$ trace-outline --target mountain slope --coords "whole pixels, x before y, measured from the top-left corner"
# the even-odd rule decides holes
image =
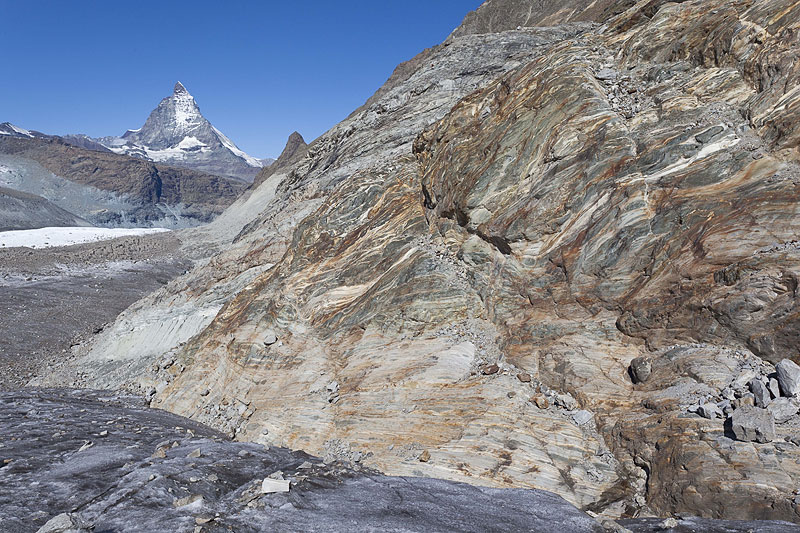
[[[790,0],[606,3],[592,22],[530,29],[532,3],[489,1],[481,13],[511,5],[504,23],[460,32],[401,66],[367,103],[308,147],[307,154],[290,168],[276,172],[192,238],[216,254],[159,294],[138,303],[84,349],[83,358],[49,379],[91,386],[124,386],[150,393],[152,404],[213,425],[243,440],[286,445],[335,458],[359,458],[385,472],[453,478],[479,484],[538,487],[554,491],[583,508],[613,516],[688,513],[709,517],[800,519],[793,492],[800,482],[797,398],[761,396],[758,414],[775,422],[775,435],[756,443],[737,440],[729,414],[747,413],[755,391],[775,377],[775,363],[786,357],[800,362],[797,275],[800,91],[796,44],[800,5]]]
[[[165,166],[122,155],[79,148],[52,136],[0,135],[0,185],[13,189],[45,197],[59,206],[95,224],[104,225],[166,225],[170,227],[181,227],[209,221],[233,201],[245,187],[244,182],[211,175],[194,170]]]
[[[43,198],[38,196],[6,188],[0,186],[0,231],[32,229],[59,226],[90,226],[88,222],[75,215],[64,210]]]
[[[211,124],[202,114],[194,98],[181,83],[177,82],[171,96],[164,98],[151,113],[142,127],[136,130],[129,130],[121,137],[106,137],[94,140],[115,153],[129,155],[156,162],[190,168],[217,175],[234,177],[251,182],[260,169],[271,161],[253,158],[239,149],[234,143]]]

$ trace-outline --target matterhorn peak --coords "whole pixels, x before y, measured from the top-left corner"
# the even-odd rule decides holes
[[[153,161],[192,168],[219,175],[235,177],[251,181],[266,162],[250,156],[241,150],[228,138],[213,126],[202,114],[196,101],[181,82],[176,81],[172,94],[164,98],[150,114],[141,128],[127,131],[120,137],[103,138],[100,143],[113,152],[136,156]]]
[[[188,91],[183,84],[179,81],[175,84],[173,91],[174,96],[175,95],[182,94],[189,94]]]

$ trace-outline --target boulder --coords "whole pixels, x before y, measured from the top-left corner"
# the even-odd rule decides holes
[[[630,362],[629,372],[634,383],[643,383],[648,379],[652,371],[652,363],[647,357],[637,357]]]
[[[780,387],[777,379],[773,377],[769,379],[768,388],[773,398],[780,398]]]
[[[791,397],[800,393],[800,367],[792,361],[788,359],[784,359],[776,365],[777,377],[781,392],[784,396]]]
[[[788,398],[778,398],[769,405],[767,409],[772,415],[776,423],[784,423],[800,411],[800,403],[796,400]]]
[[[762,408],[766,408],[771,401],[771,395],[766,385],[762,381],[755,379],[749,383],[749,387],[754,397],[755,406]]]
[[[775,439],[775,424],[772,414],[766,410],[751,406],[743,406],[734,411],[730,419],[731,429],[736,439],[742,441],[749,442],[768,443]]]

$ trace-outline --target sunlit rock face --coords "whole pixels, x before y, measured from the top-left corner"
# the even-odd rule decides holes
[[[796,47],[800,6],[789,1],[642,3],[608,3],[601,26],[587,22],[547,29],[526,29],[458,36],[404,64],[367,104],[313,144],[299,164],[271,176],[195,237],[197,247],[217,252],[205,263],[132,309],[85,348],[85,357],[56,375],[76,383],[149,389],[154,404],[230,432],[240,439],[278,444],[330,456],[353,457],[390,473],[430,475],[488,485],[537,487],[555,491],[578,506],[611,515],[686,512],[708,517],[800,519],[793,494],[800,480],[797,414],[776,425],[776,440],[763,444],[735,441],[721,418],[699,416],[707,402],[745,405],[748,382],[769,379],[778,360],[798,360],[797,275],[798,85]],[[633,384],[628,365],[639,356],[649,360],[647,380]]]

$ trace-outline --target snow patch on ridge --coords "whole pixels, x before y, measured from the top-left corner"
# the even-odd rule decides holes
[[[236,155],[244,159],[248,165],[259,168],[263,167],[263,162],[247,154],[241,150],[228,138],[219,130],[215,127],[211,127],[219,137],[222,144],[229,150]]]

